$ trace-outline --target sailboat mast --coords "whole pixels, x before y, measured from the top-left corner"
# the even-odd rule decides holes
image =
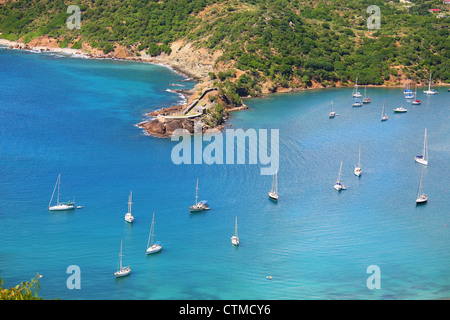
[[[238,232],[237,229],[238,231],[237,226],[237,217],[236,215],[235,226],[235,235],[237,238],[238,234]]]
[[[421,196],[422,190],[422,179],[423,171],[423,167],[421,167],[420,180],[418,188],[417,199]]]
[[[49,203],[48,207],[50,207],[54,196],[54,194],[56,190],[58,183],[60,175],[60,173],[55,184],[55,186],[52,194],[51,199]]]
[[[61,174],[59,174],[57,182],[58,187],[57,200],[57,205],[61,204],[60,203],[59,201],[60,191],[60,178]]]
[[[122,245],[123,239],[121,239],[121,245],[119,257],[119,272],[122,268]]]
[[[132,189],[130,192],[128,204],[128,211],[131,215],[132,196]]]
[[[360,162],[360,149],[359,147],[359,152],[358,163],[358,167],[361,167]]]
[[[276,170],[275,177],[275,191],[274,189],[276,195],[277,193],[278,195],[277,188],[277,172]]]
[[[153,237],[154,227],[154,223],[155,211],[153,214],[152,222],[150,230],[148,242],[147,249],[149,248],[151,242],[152,244],[153,242]]]
[[[424,145],[423,154],[424,160],[428,160],[428,156],[427,143],[427,130],[425,127],[424,141]]]
[[[198,202],[198,177],[197,179],[196,189],[195,204],[199,203]]]
[[[430,75],[429,86],[428,91],[432,90],[431,89],[431,84],[432,74],[430,71]]]
[[[340,168],[339,172],[338,181],[341,182],[341,174],[342,166],[342,162],[341,160]]]

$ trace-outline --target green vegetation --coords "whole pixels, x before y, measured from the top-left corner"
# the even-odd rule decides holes
[[[414,81],[426,81],[431,70],[435,81],[450,82],[450,38],[448,30],[448,18],[439,19],[429,8],[440,8],[443,14],[450,15],[450,6],[443,4],[441,0],[411,0],[414,4],[408,7],[397,0],[391,2],[376,0],[174,0],[157,1],[131,0],[74,0],[71,4],[80,5],[82,28],[70,30],[64,25],[70,14],[66,13],[68,4],[61,0],[16,0],[0,4],[0,27],[1,37],[11,40],[21,39],[26,43],[39,36],[44,35],[60,40],[60,46],[81,47],[81,43],[87,43],[106,52],[112,52],[117,45],[123,45],[136,54],[143,50],[151,56],[171,53],[170,44],[180,39],[211,51],[222,50],[223,54],[216,63],[217,71],[209,75],[221,91],[221,95],[233,105],[240,103],[240,97],[259,95],[264,83],[269,89],[309,87],[313,85],[334,86],[338,84],[352,84],[357,78],[360,84],[398,84],[400,79],[410,78]],[[381,12],[381,29],[369,31],[366,25],[369,15],[366,11],[370,5],[377,5]]]
[[[21,282],[21,284],[9,289],[3,288],[3,282],[0,277],[0,300],[43,300],[37,296],[37,292],[40,286],[39,284],[39,280],[41,277],[38,273],[31,281],[27,282]]]

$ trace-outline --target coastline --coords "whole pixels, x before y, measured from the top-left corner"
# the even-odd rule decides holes
[[[176,129],[186,129],[193,135],[193,121],[202,120],[203,131],[214,129],[223,130],[229,112],[241,111],[248,108],[244,103],[237,107],[232,107],[225,101],[219,99],[218,93],[206,93],[214,90],[213,83],[209,78],[209,72],[214,71],[213,64],[217,57],[208,53],[191,50],[191,46],[180,41],[174,42],[172,46],[172,53],[168,55],[163,53],[155,57],[144,54],[138,56],[119,46],[112,52],[106,54],[83,43],[82,49],[60,48],[57,44],[56,39],[46,38],[38,38],[31,41],[27,45],[19,41],[12,41],[0,38],[0,46],[14,50],[23,50],[38,53],[60,53],[75,58],[120,60],[155,64],[168,68],[188,80],[192,80],[197,82],[193,89],[167,89],[166,91],[180,95],[183,100],[182,104],[154,110],[143,116],[148,118],[134,125],[144,130],[146,135],[162,138],[169,138]],[[353,87],[353,83],[339,83],[332,85],[324,86],[320,83],[314,83],[309,87],[291,87],[287,88],[277,87],[273,90],[263,90],[261,97],[275,93],[295,92],[333,88],[342,88]],[[225,106],[222,119],[218,124],[211,124],[207,117],[211,115],[206,110],[214,112],[215,102],[211,103],[214,98]],[[406,81],[395,81],[399,84],[390,83],[379,85],[367,85],[367,87],[398,88],[404,87]],[[195,105],[202,105],[204,110],[195,117],[192,114],[188,117],[187,112]],[[449,87],[450,84],[440,82],[432,85],[436,87]],[[425,86],[421,82],[419,86]],[[246,99],[251,97],[241,97]]]

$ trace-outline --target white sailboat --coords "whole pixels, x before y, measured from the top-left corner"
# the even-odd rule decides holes
[[[151,254],[158,252],[162,249],[162,245],[160,241],[153,242],[154,235],[155,213],[154,211],[153,216],[150,231],[149,236],[146,253],[146,255]]]
[[[393,110],[395,114],[396,113],[406,113],[407,111],[407,109],[402,107],[404,106],[403,105],[400,107],[398,107]]]
[[[355,165],[354,174],[359,177],[360,176],[362,172],[360,162],[360,157],[361,153],[360,152],[360,147],[359,149],[358,164],[356,167]]]
[[[114,274],[116,278],[118,277],[122,277],[126,276],[130,274],[131,270],[130,266],[123,267],[122,264],[122,256],[123,258],[122,249],[122,238],[121,241],[121,246],[119,256],[119,264],[118,269]]]
[[[381,121],[386,121],[388,120],[388,116],[385,110],[385,99],[384,101],[382,111],[381,117]]]
[[[419,181],[418,191],[416,199],[416,204],[423,204],[427,202],[428,198],[426,194],[422,192],[422,181],[423,171],[423,167],[421,167],[420,182]]]
[[[358,91],[358,78],[357,76],[354,89],[352,95],[352,97],[356,98],[360,98],[361,97],[361,93],[359,92]]]
[[[331,109],[329,114],[329,118],[334,118],[336,114],[335,113],[333,110],[333,101],[331,101]]]
[[[423,91],[425,94],[430,95],[434,95],[438,92],[436,90],[432,89],[431,90],[432,74],[430,71],[430,77],[428,90]]]
[[[195,204],[189,207],[190,211],[190,213],[194,212],[205,211],[203,210],[208,210],[210,209],[207,201],[205,200],[198,202],[198,177],[197,180],[196,189]]]
[[[233,236],[231,238],[231,242],[233,245],[238,246],[240,241],[239,241],[237,225],[237,217],[236,215],[235,228],[235,232]]]
[[[428,155],[427,138],[427,130],[425,127],[424,140],[424,144],[423,151],[422,155],[415,156],[415,161],[419,163],[424,165],[428,165]]]
[[[414,97],[412,90],[411,91],[410,86],[409,79],[407,79],[407,83],[405,87],[404,93],[405,99],[413,99]]]
[[[273,177],[273,182],[271,191],[268,193],[269,197],[271,200],[278,201],[277,181],[277,171],[276,171]]]
[[[75,205],[74,201],[60,202],[60,182],[61,174],[59,174],[53,191],[51,199],[48,206],[49,211],[62,211],[75,209]],[[57,188],[57,201],[56,205],[52,206],[51,205],[51,204],[56,190]]]
[[[132,223],[134,220],[134,218],[132,214],[131,213],[132,197],[132,191],[130,191],[130,193],[128,203],[128,211],[125,215],[125,221],[129,223]]]
[[[346,190],[346,188],[342,183],[341,177],[342,165],[342,160],[341,163],[339,173],[338,180],[337,178],[336,182],[334,186],[334,189],[338,191],[345,190]]]

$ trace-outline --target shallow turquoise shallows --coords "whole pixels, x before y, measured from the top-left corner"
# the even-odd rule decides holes
[[[192,88],[194,84],[167,68],[155,65],[117,61],[77,59],[49,53],[40,54],[0,49],[0,275],[7,288],[28,280],[38,273],[43,275],[39,295],[45,298],[78,299],[431,299],[450,298],[450,138],[450,97],[447,89],[434,87],[441,92],[434,96],[425,96],[421,87],[418,91],[423,104],[414,106],[404,100],[402,88],[367,88],[373,102],[357,109],[352,107],[351,88],[329,89],[270,95],[265,98],[246,100],[249,110],[233,114],[226,127],[230,129],[279,129],[280,168],[278,175],[279,203],[268,200],[273,177],[260,175],[260,164],[173,164],[170,153],[177,142],[147,136],[134,125],[143,120],[146,112],[180,103],[181,97],[166,89]],[[425,127],[428,135],[429,165],[423,169],[423,188],[430,199],[422,206],[415,205],[421,166],[413,158],[422,152]],[[49,212],[47,208],[59,173],[61,177],[61,201],[73,200],[84,208],[68,212]],[[153,212],[155,216],[155,240],[163,244],[162,252],[145,256]],[[197,177],[199,181],[199,200],[207,199],[212,210],[189,215],[189,206],[194,204]],[[80,289],[69,289],[67,268],[72,265],[80,267]],[[123,265],[131,265],[131,275],[116,280],[121,239],[123,243]],[[372,279],[367,267],[379,266],[381,288],[370,290],[367,285]],[[133,224],[124,222],[129,192],[133,190]],[[342,182],[348,189],[338,192],[333,189],[342,160]],[[238,219],[239,247],[231,245],[236,215]],[[360,147],[362,174],[358,179],[353,173]],[[389,121],[380,122],[384,98]],[[400,115],[392,112],[403,103],[409,111]],[[338,116],[328,119],[331,99]]]

